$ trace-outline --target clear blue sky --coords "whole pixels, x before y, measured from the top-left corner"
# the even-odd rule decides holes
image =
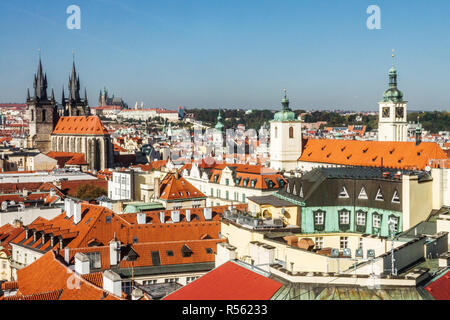
[[[37,67],[38,56],[37,49],[41,47],[43,64],[48,76],[49,86],[55,88],[57,100],[60,100],[62,86],[67,84],[74,49],[82,87],[87,87],[91,106],[96,106],[100,89],[105,86],[133,106],[136,101],[144,101],[146,106],[174,107],[181,105],[188,107],[279,107],[283,88],[287,88],[293,108],[324,108],[328,107],[375,110],[387,85],[387,74],[391,64],[391,49],[396,48],[400,87],[409,103],[409,109],[435,110],[449,110],[450,100],[450,0],[423,1],[307,0],[134,0],[130,1],[108,0],[2,0],[0,4],[0,102],[23,102]],[[66,9],[71,3],[81,7],[81,30],[68,30]],[[381,30],[367,30],[367,6],[375,4],[381,8]]]

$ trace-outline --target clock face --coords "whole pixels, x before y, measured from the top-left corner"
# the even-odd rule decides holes
[[[404,111],[403,107],[396,107],[396,117],[399,118],[403,118],[404,116]]]
[[[390,115],[390,108],[388,107],[384,107],[382,110],[382,115],[384,118],[388,118]]]

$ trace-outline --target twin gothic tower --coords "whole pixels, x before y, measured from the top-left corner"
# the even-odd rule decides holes
[[[47,76],[43,71],[41,59],[39,59],[38,70],[34,77],[34,96],[30,97],[30,91],[27,92],[27,109],[29,121],[29,135],[26,142],[26,148],[36,148],[45,154],[51,151],[71,153],[80,153],[85,155],[85,161],[89,169],[96,170],[108,168],[113,165],[113,150],[110,135],[98,117],[90,115],[86,90],[85,91],[83,100],[80,95],[80,82],[74,62],[68,86],[69,91],[67,99],[65,95],[65,91],[63,87],[61,102],[63,107],[59,112],[53,89],[49,98],[47,94]]]

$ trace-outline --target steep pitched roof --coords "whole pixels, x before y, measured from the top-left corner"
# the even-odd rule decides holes
[[[65,167],[65,165],[83,165],[87,164],[85,158],[85,154],[81,153],[61,152],[57,152],[54,151],[47,153],[47,157],[48,156],[56,160],[57,160],[58,166],[61,168]]]
[[[276,281],[259,274],[239,265],[235,262],[229,261],[196,280],[167,296],[162,300],[269,300],[283,285]]]
[[[450,300],[450,271],[447,271],[447,272],[431,283],[424,288],[437,300]]]
[[[358,166],[379,166],[400,168],[405,169],[423,169],[428,166],[430,160],[441,159],[449,159],[437,143],[423,142],[417,145],[415,142],[395,142],[373,141],[343,140],[321,139],[308,139],[305,144],[302,153],[298,161],[325,163],[334,164]]]
[[[60,261],[55,252],[50,251],[30,265],[17,271],[18,294],[15,299],[34,300],[99,300],[108,299],[119,300],[123,297],[117,297],[106,292],[101,288],[79,276]]]
[[[61,117],[55,127],[53,134],[67,134],[90,135],[107,135],[108,131],[107,130],[98,116],[91,116],[87,117],[83,116],[68,116],[66,117]]]
[[[196,188],[189,182],[180,175],[176,176],[176,174],[170,173],[163,179],[160,185],[160,199],[167,200],[178,200],[201,199],[206,198],[206,195]]]

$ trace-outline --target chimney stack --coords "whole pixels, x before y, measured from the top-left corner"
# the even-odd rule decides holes
[[[82,275],[89,274],[90,272],[90,265],[89,258],[83,253],[79,252],[75,254],[75,272],[78,274]]]
[[[191,212],[189,209],[185,211],[186,221],[189,222],[191,221]]]
[[[122,280],[120,276],[116,273],[110,270],[107,270],[103,272],[103,289],[108,292],[116,296],[121,297],[122,295]]]
[[[64,201],[64,209],[66,213],[66,216],[69,218],[71,218],[73,214],[71,210],[71,202],[72,200],[68,198],[65,198]]]
[[[171,216],[172,222],[176,223],[179,222],[180,222],[180,211],[171,211]]]
[[[146,224],[146,214],[144,213],[137,213],[137,223],[140,224]]]
[[[119,264],[120,262],[120,253],[121,245],[120,241],[116,241],[114,236],[114,239],[110,241],[109,245],[110,247],[110,264],[111,266],[115,266]]]
[[[204,219],[207,220],[211,220],[212,218],[212,208],[204,208],[203,212],[204,216]]]
[[[158,177],[156,178],[154,178],[154,192],[155,198],[159,198],[160,196],[160,178]]]
[[[81,203],[77,203],[73,202],[73,207],[74,223],[77,224],[81,221]]]

